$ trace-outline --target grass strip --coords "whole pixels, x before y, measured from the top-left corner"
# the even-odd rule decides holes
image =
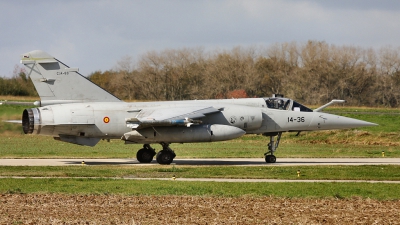
[[[166,166],[156,165],[154,166],[143,166],[139,167],[127,166],[0,166],[0,176],[41,177],[99,177],[110,178],[114,177],[149,178],[170,178],[173,176],[180,178],[216,178],[259,179],[285,179],[330,180],[377,180],[400,181],[400,166],[394,165],[376,165],[354,166],[290,166],[286,167],[266,166],[252,166],[248,167],[228,166],[180,166],[172,165]],[[300,176],[296,173],[300,169]]]
[[[135,195],[179,195],[202,196],[212,196],[231,197],[250,196],[299,197],[314,197],[318,198],[325,197],[345,198],[358,197],[375,199],[380,200],[389,200],[400,199],[399,184],[356,183],[254,183],[190,182],[149,180],[149,181],[122,180],[104,179],[88,179],[84,178],[74,179],[59,179],[55,178],[47,179],[2,179],[0,185],[0,193],[22,194],[25,193],[54,193],[77,194],[96,194],[103,195],[112,194]]]
[[[384,151],[386,157],[400,157],[400,142],[397,144],[393,142],[375,143],[374,140],[370,140],[370,134],[361,133],[362,137],[358,138],[359,133],[355,131],[348,134],[337,131],[330,132],[317,132],[309,133],[296,137],[292,134],[285,134],[276,153],[276,157],[354,157],[375,158],[382,157],[382,151]],[[130,158],[134,158],[138,149],[142,148],[142,145],[125,145],[121,140],[102,141],[94,147],[80,146],[53,140],[53,138],[44,136],[16,135],[2,135],[0,138],[0,157],[3,158]],[[267,147],[268,139],[259,135],[249,135],[242,138],[223,142],[203,143],[171,144],[171,148],[176,152],[178,158],[258,158],[262,159]],[[157,150],[161,150],[160,144],[154,144],[151,146]],[[389,137],[394,140],[400,140],[397,133],[396,136]],[[363,136],[366,140],[361,139]]]

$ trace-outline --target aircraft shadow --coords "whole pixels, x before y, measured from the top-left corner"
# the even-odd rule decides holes
[[[108,162],[104,161],[93,161],[95,160],[87,161],[82,160],[80,161],[61,161],[64,163],[68,165],[123,165],[140,164],[135,160],[136,161],[132,161],[126,162],[128,161],[122,162],[118,162],[112,161]],[[85,163],[82,163],[83,162]]]
[[[250,160],[245,159],[241,160],[235,159],[231,161],[228,159],[175,159],[171,165],[175,165],[210,166],[285,166],[318,165],[370,165],[383,164],[388,163],[383,160],[366,161],[362,162],[358,161],[343,161],[335,159],[332,159],[332,161],[318,161],[311,159],[312,160],[305,158],[300,160],[292,161],[279,160],[275,163],[271,164],[267,163],[261,158],[255,161],[254,159]],[[159,165],[155,159],[150,163],[139,163],[136,159],[128,160],[109,160],[111,161],[103,160],[89,159],[83,164],[88,165],[128,165],[135,166],[144,165]],[[84,160],[67,160],[62,162],[68,165],[82,165]]]
[[[228,160],[217,160],[219,159],[211,160],[205,160],[207,161],[200,159],[196,160],[196,159],[187,160],[183,159],[175,159],[173,163],[177,165],[266,165],[266,162],[262,159],[261,158],[259,162],[257,161],[250,161],[245,159],[241,160],[230,161]]]
[[[244,159],[239,161],[237,160],[233,161],[223,160],[214,159],[216,160],[191,159],[189,160],[183,159],[175,159],[171,165],[194,165],[192,166],[201,165],[239,165],[237,166],[243,165],[241,166],[250,165],[268,165],[261,158],[259,162],[253,161],[249,161]],[[159,165],[156,160],[154,160],[150,163],[140,163],[136,160],[128,161],[122,161],[118,162],[112,161],[97,161],[92,159],[89,161],[80,160],[72,161],[64,161],[62,162],[68,165],[83,165],[82,161],[84,161],[86,166],[87,165]]]

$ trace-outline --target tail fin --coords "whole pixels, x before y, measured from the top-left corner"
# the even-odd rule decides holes
[[[85,77],[78,73],[79,68],[71,68],[42,50],[35,50],[22,55],[21,62],[23,64],[28,68],[28,75],[31,79],[41,99],[40,106],[46,105],[79,102],[116,102],[121,100],[90,81]]]

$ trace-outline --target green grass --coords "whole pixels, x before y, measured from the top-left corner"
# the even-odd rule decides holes
[[[31,108],[33,107],[18,105],[0,105],[0,134],[6,132],[10,132],[18,134],[22,134],[22,128],[20,124],[17,124],[7,123],[3,121],[10,120],[21,120],[22,116],[22,113],[25,108]]]
[[[324,197],[347,198],[356,196],[377,199],[400,199],[399,184],[365,183],[238,183],[203,182],[115,180],[114,177],[136,177],[169,178],[173,175],[179,178],[197,178],[201,177],[212,178],[286,179],[377,180],[400,180],[400,167],[387,165],[377,166],[305,166],[287,167],[263,166],[245,167],[223,166],[167,166],[154,165],[141,167],[123,166],[74,166],[52,167],[0,167],[0,176],[55,177],[39,179],[16,179],[8,178],[0,179],[0,193],[56,193],[79,194],[113,194],[136,195],[192,195],[229,197],[234,196],[316,197]],[[298,136],[293,133],[283,134],[280,147],[276,153],[277,158],[284,157],[380,157],[383,150],[386,157],[400,157],[399,115],[397,109],[343,108],[327,108],[328,112],[377,123],[381,126],[341,131],[303,132]],[[142,145],[124,145],[121,140],[101,141],[96,147],[87,147],[56,141],[50,137],[21,135],[21,125],[11,124],[0,122],[0,158],[135,158],[136,152]],[[175,150],[178,158],[217,158],[224,157],[259,158],[263,162],[263,154],[266,150],[269,139],[259,135],[249,135],[232,141],[209,143],[172,144],[171,148]],[[30,106],[1,105],[0,110],[0,120],[9,120],[20,119],[23,110]],[[160,150],[160,145],[154,144],[155,150]],[[297,170],[301,170],[301,177],[297,178]],[[103,177],[92,179],[88,177]]]
[[[0,137],[0,158],[135,158],[136,153],[143,145],[125,145],[122,140],[101,141],[95,147],[81,146],[53,140],[53,138],[44,136],[20,135],[4,135]],[[340,139],[326,133],[322,133],[317,136],[312,136],[312,134],[303,134],[299,137],[295,137],[294,134],[285,134],[282,138],[280,146],[276,153],[277,158],[284,157],[381,157],[381,152],[385,151],[385,157],[400,157],[400,146],[392,145],[386,145],[386,142],[371,145],[367,143],[335,143]],[[237,139],[223,142],[203,143],[173,144],[170,146],[176,153],[178,158],[231,158],[235,157],[242,158],[258,158],[262,159],[267,148],[268,138],[260,135],[252,135]],[[157,143],[152,145],[157,151],[161,150],[161,146]],[[358,137],[352,137],[356,142]],[[338,135],[342,135],[339,131]]]
[[[400,157],[400,147],[397,142],[382,142],[382,138],[379,137],[375,140],[366,139],[365,143],[352,132],[350,137],[346,137],[346,133],[337,131],[337,133],[323,132],[304,133],[298,137],[291,133],[286,133],[282,138],[281,143],[276,153],[276,157],[362,157],[367,158],[382,157],[382,151],[385,151],[385,157]],[[0,136],[0,157],[3,158],[136,158],[136,152],[143,146],[138,144],[134,145],[125,145],[122,140],[101,141],[94,147],[80,146],[53,140],[53,138],[44,136],[22,135],[9,135],[5,136]],[[260,158],[261,161],[266,150],[269,139],[260,135],[250,135],[237,139],[223,142],[176,144],[172,144],[171,147],[176,153],[178,158]],[[396,141],[400,140],[399,135],[395,134],[383,138],[392,138]],[[162,147],[158,144],[153,144],[152,147],[159,151]],[[380,141],[380,143],[371,143],[369,142]]]
[[[0,105],[0,118],[1,120],[10,119],[21,119],[22,115],[24,109],[28,108],[32,108],[34,107],[33,103],[32,106],[22,105],[12,105],[2,104],[4,105]]]
[[[33,136],[20,135],[21,136],[0,137],[0,157],[17,158],[27,158],[31,157],[50,158],[63,158],[67,157],[78,158],[134,158],[137,150],[141,148],[141,145],[124,145],[122,141],[118,140],[113,140],[109,143],[105,141],[100,142],[97,146],[93,147],[80,146],[53,140],[51,137]],[[349,144],[341,144],[307,143],[310,140],[300,140],[306,143],[286,143],[284,139],[276,153],[277,157],[381,157],[381,152],[385,151],[386,157],[398,157],[400,154],[400,147],[396,146],[379,146],[371,145],[361,146]],[[177,158],[200,158],[204,157],[211,158],[225,157],[262,158],[263,154],[266,150],[267,141],[265,137],[260,136],[260,140],[250,140],[248,141],[240,139],[225,142],[182,144],[172,144],[171,146],[177,154]],[[153,147],[160,151],[161,146],[154,144]],[[290,140],[290,136],[284,138]]]
[[[363,128],[360,130],[364,130],[374,132],[398,132],[400,131],[399,126],[397,126],[400,120],[400,114],[355,114],[343,113],[339,113],[336,115],[346,116],[344,117],[349,117],[374,123],[378,124],[380,126],[376,126]]]
[[[49,166],[0,166],[0,176],[39,177],[99,177],[108,178],[117,177],[150,178],[170,178],[174,175],[179,178],[227,178],[250,179],[293,179],[322,180],[324,179],[331,180],[400,180],[400,166],[392,165],[349,166],[289,166],[285,167],[267,166],[252,166],[248,167],[230,166],[187,166],[169,165],[167,166],[155,165],[149,166]],[[301,172],[300,177],[296,176],[299,169]]]
[[[261,197],[259,196],[292,197],[314,197],[319,198],[324,197],[345,198],[358,197],[382,200],[400,199],[399,184],[365,183],[260,183],[241,183],[219,182],[196,182],[162,181],[152,180],[146,181],[103,179],[90,179],[86,178],[68,179],[34,179],[29,178],[25,179],[2,179],[0,185],[0,193],[54,193],[77,194],[97,194],[101,195],[106,194],[141,195],[183,195],[206,196],[231,197],[248,196]]]
[[[335,114],[336,113],[349,113],[347,112],[354,113],[400,113],[398,108],[386,108],[380,107],[376,108],[368,107],[360,107],[344,106],[342,107],[334,105],[324,109],[323,112],[331,113]]]

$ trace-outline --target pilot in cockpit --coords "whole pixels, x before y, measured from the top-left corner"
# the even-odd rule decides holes
[[[284,102],[281,98],[279,101],[278,99],[278,109],[283,110],[284,108]]]

